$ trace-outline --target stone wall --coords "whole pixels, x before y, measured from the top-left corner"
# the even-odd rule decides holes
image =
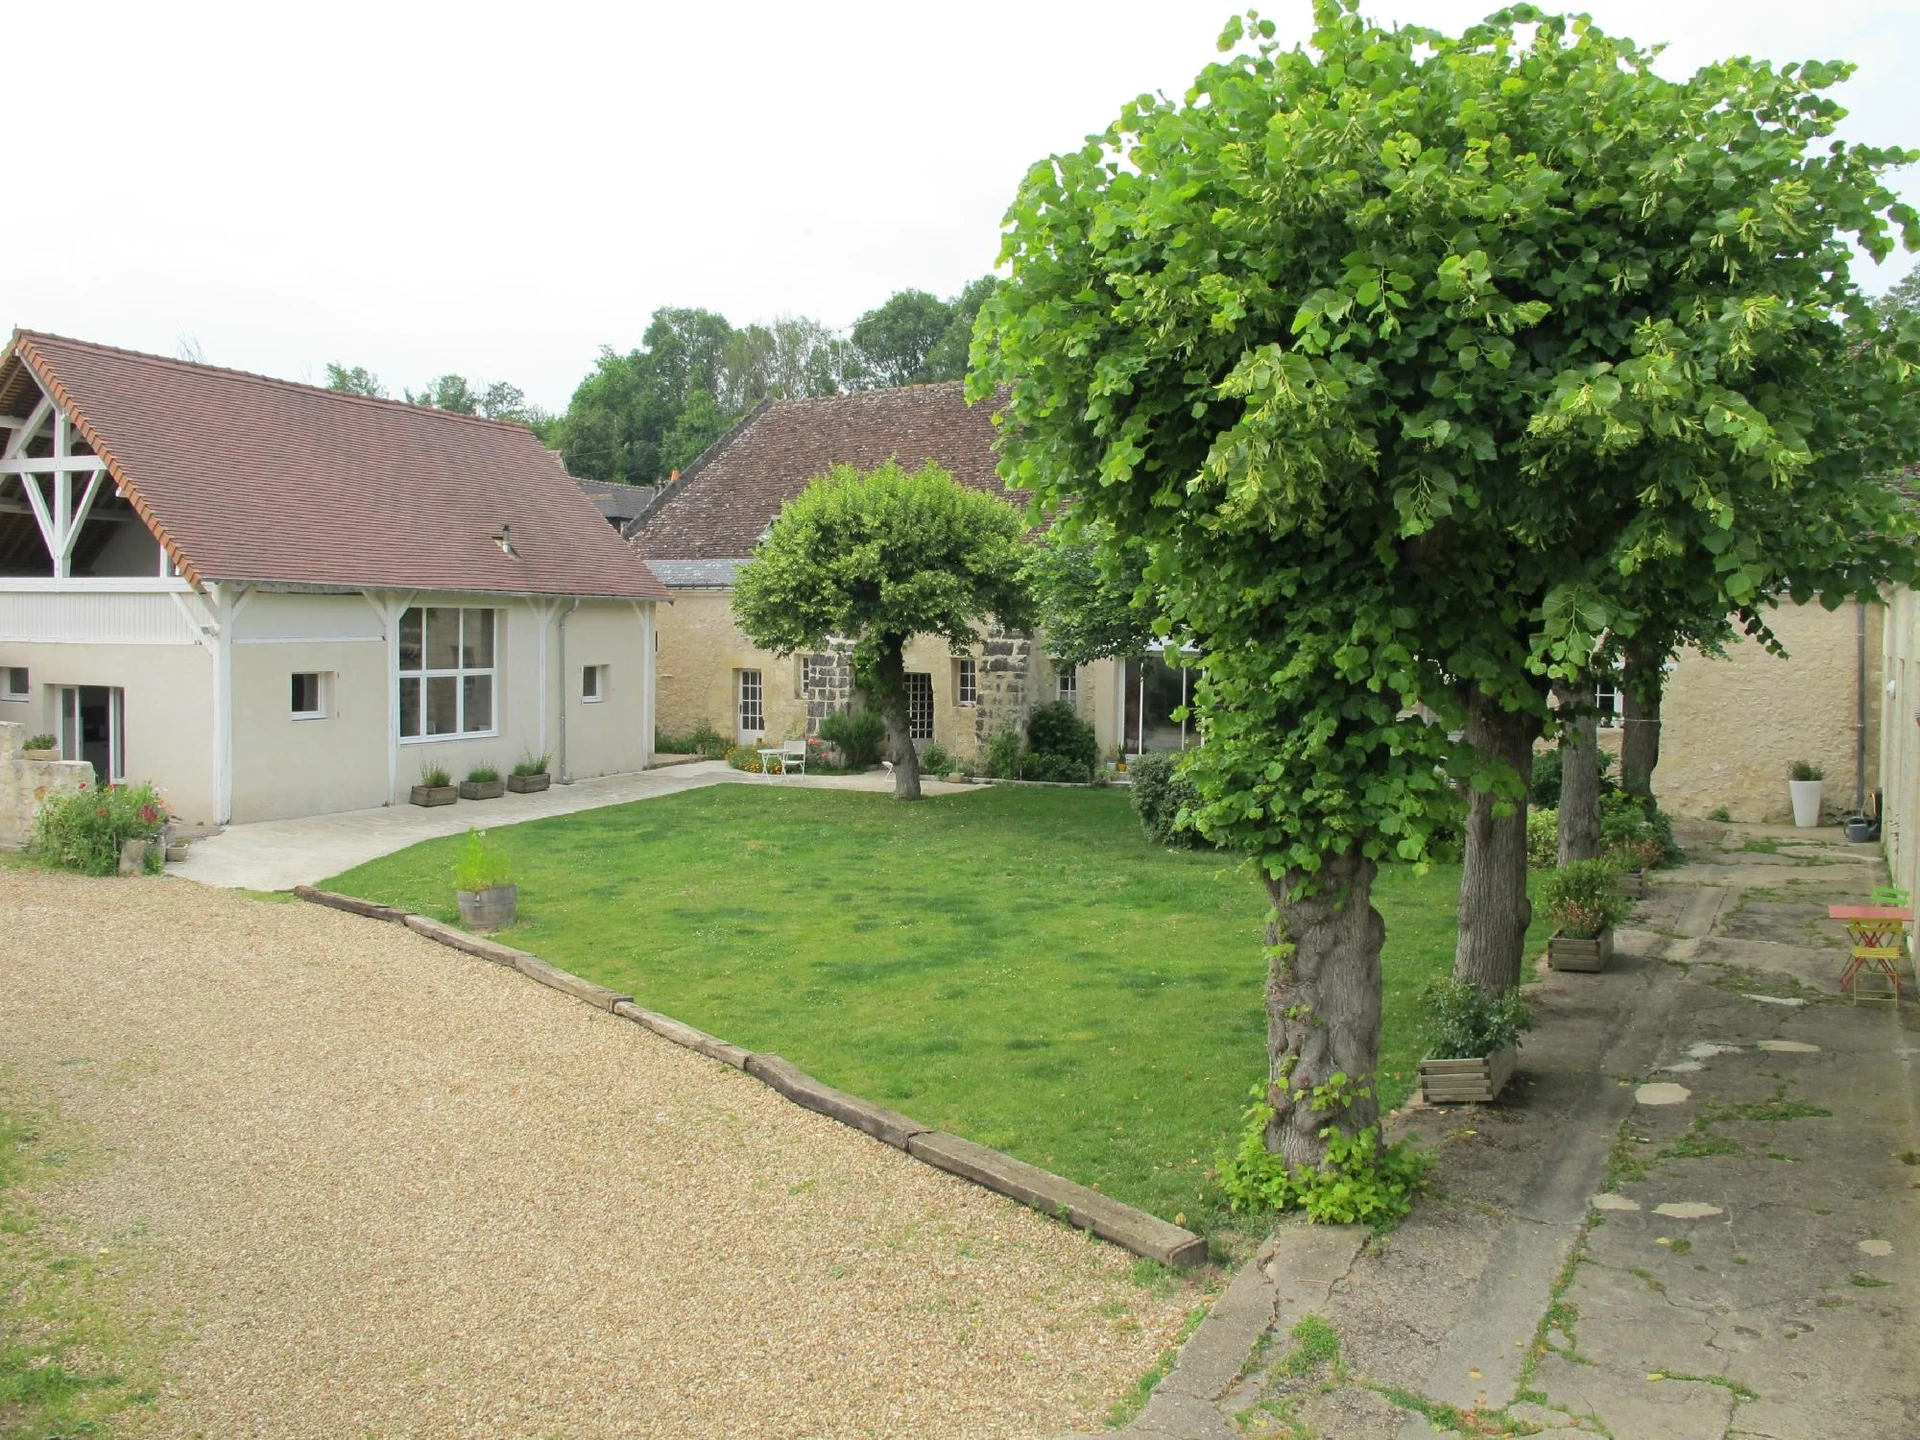
[[[85,761],[45,761],[24,759],[24,745],[29,734],[26,725],[0,721],[0,846],[20,847],[32,837],[34,819],[41,802],[50,795],[76,792],[94,780],[93,766]]]
[[[1881,783],[1885,789],[1882,840],[1893,882],[1911,892],[1920,892],[1920,594],[1903,588],[1892,595],[1886,613],[1882,648],[1883,682],[1872,709],[1881,716],[1879,752]]]

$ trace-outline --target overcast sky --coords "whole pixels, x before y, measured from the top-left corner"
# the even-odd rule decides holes
[[[925,3],[544,4],[102,5],[73,0],[11,11],[5,48],[15,62],[15,174],[0,250],[0,321],[171,355],[190,338],[212,363],[317,381],[329,360],[368,366],[396,390],[447,370],[520,384],[537,403],[559,410],[603,343],[630,349],[658,305],[706,305],[741,323],[790,311],[842,325],[904,285],[948,295],[995,263],[999,220],[1026,166],[1104,126],[1128,96],[1157,88],[1177,97],[1212,54],[1227,0]],[[1857,60],[1860,71],[1841,92],[1852,139],[1920,146],[1920,0],[1591,0],[1597,23],[1643,42],[1671,42],[1663,70],[1676,75],[1726,54]],[[1455,28],[1497,7],[1492,0],[1376,0],[1370,14]],[[1266,4],[1285,35],[1305,36],[1308,0]],[[1903,255],[1863,280],[1881,291],[1912,263]],[[1908,172],[1899,188],[1920,203],[1920,178]]]

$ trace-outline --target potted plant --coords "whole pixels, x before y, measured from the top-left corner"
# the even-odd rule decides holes
[[[515,793],[535,793],[547,790],[550,786],[549,757],[545,753],[535,756],[530,753],[515,765],[507,778],[506,788]]]
[[[1616,888],[1628,899],[1642,898],[1646,892],[1645,872],[1660,867],[1667,859],[1666,849],[1640,801],[1617,791],[1601,800],[1601,856],[1614,868]]]
[[[1819,825],[1821,816],[1824,770],[1803,760],[1793,764],[1790,774],[1789,790],[1795,825],[1800,828],[1813,828]]]
[[[40,734],[28,738],[24,744],[23,753],[25,759],[44,761],[51,761],[59,759],[59,746],[57,738],[50,734]]]
[[[508,862],[482,831],[470,830],[455,868],[456,898],[462,925],[474,931],[500,930],[512,924],[517,912],[517,885],[512,882]]]
[[[1549,963],[1555,969],[1595,973],[1603,969],[1612,951],[1612,929],[1631,909],[1629,900],[1618,891],[1614,867],[1604,860],[1577,861],[1550,873],[1541,884],[1541,896],[1556,927],[1549,941]]]
[[[459,798],[450,774],[441,764],[422,765],[420,776],[420,783],[413,786],[410,793],[410,802],[415,805],[429,807],[453,804]]]
[[[466,800],[480,800],[498,798],[504,794],[506,787],[497,770],[490,765],[483,764],[470,769],[458,788],[459,798]]]
[[[1520,1035],[1532,1026],[1531,1012],[1517,988],[1488,996],[1471,983],[1448,975],[1430,984],[1423,998],[1430,1049],[1418,1064],[1422,1097],[1427,1104],[1489,1102],[1497,1098],[1514,1069]]]

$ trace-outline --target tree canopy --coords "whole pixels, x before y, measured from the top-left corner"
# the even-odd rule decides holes
[[[1318,0],[1312,46],[1283,52],[1258,15],[1228,25],[1223,50],[1181,101],[1141,96],[1102,134],[1031,169],[1006,219],[1011,280],[983,308],[969,394],[1008,384],[1003,474],[1045,502],[1068,500],[1145,546],[1164,616],[1202,649],[1193,707],[1208,743],[1191,759],[1205,832],[1257,854],[1279,913],[1272,996],[1274,1149],[1310,1158],[1320,1126],[1369,1124],[1371,1102],[1329,1077],[1370,1075],[1377,1040],[1379,924],[1366,899],[1377,860],[1421,857],[1454,804],[1437,764],[1470,782],[1484,852],[1498,857],[1507,911],[1461,917],[1489,921],[1489,951],[1516,968],[1524,908],[1524,830],[1510,824],[1555,671],[1587,662],[1602,631],[1631,632],[1650,576],[1680,573],[1735,609],[1776,593],[1831,595],[1871,583],[1887,555],[1870,538],[1900,524],[1880,477],[1915,453],[1914,350],[1875,322],[1850,277],[1851,242],[1878,258],[1920,230],[1879,177],[1908,154],[1829,141],[1840,110],[1822,94],[1848,67],[1728,61],[1678,82],[1654,74],[1648,54],[1575,20],[1516,5],[1459,34],[1369,25],[1351,0]]]
[[[866,474],[843,464],[816,480],[784,508],[735,581],[734,618],[753,643],[783,656],[824,648],[829,639],[852,640],[855,679],[866,699],[889,723],[898,798],[919,798],[918,766],[908,727],[903,648],[914,635],[941,635],[957,650],[976,642],[979,625],[989,617],[1016,628],[1028,620],[1027,596],[1021,577],[1024,525],[1019,511],[1005,501],[961,485],[933,461],[910,473],[891,460]]]

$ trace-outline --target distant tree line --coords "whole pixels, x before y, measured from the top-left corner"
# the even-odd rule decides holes
[[[561,451],[575,476],[640,485],[658,484],[687,465],[755,405],[768,398],[811,398],[877,388],[963,379],[974,319],[999,282],[985,275],[948,301],[919,289],[904,289],[860,316],[844,334],[810,317],[790,315],[737,328],[716,311],[668,306],[655,311],[638,347],[623,354],[604,346],[592,371],[579,383],[564,414],[555,416],[527,403],[521,389],[505,381],[482,384],[452,372],[432,379],[418,391],[402,389],[406,404],[525,423],[548,445]],[[345,393],[391,398],[379,377],[362,367],[329,363],[326,386]]]

